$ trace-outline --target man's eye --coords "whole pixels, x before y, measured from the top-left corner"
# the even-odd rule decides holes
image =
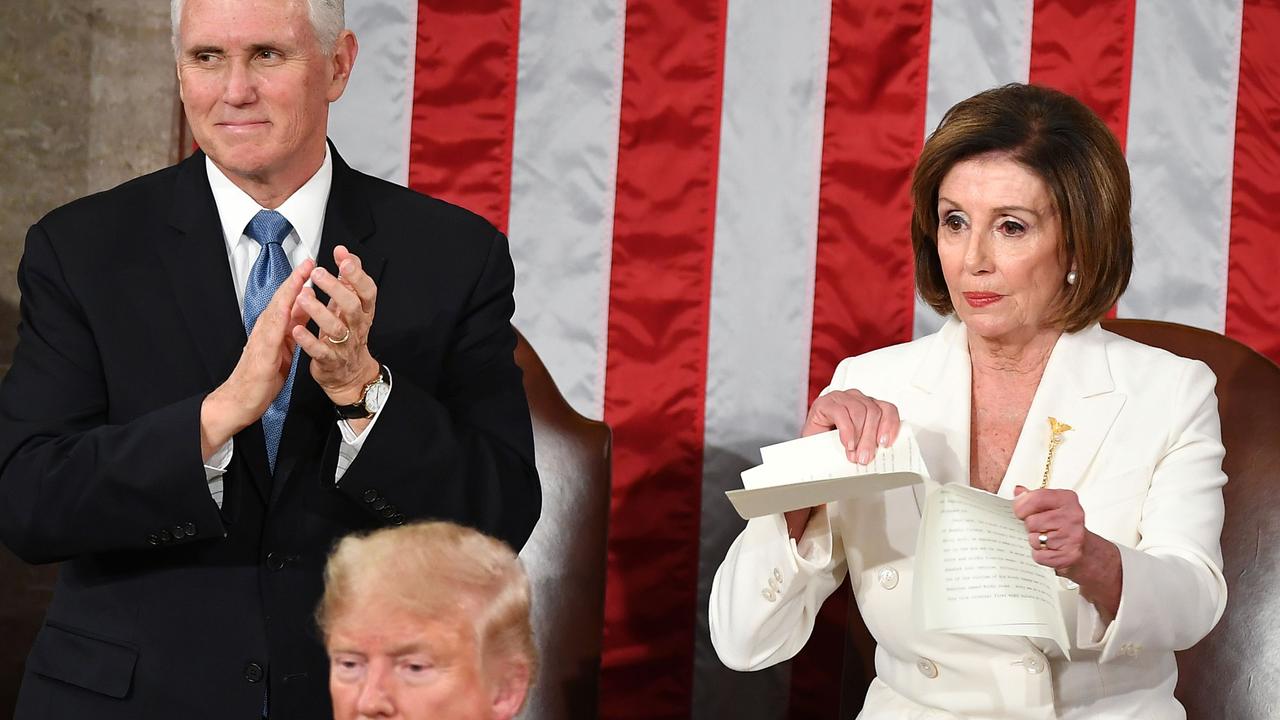
[[[270,61],[274,61],[279,60],[281,56],[280,53],[274,50],[263,50],[258,53],[259,58]]]

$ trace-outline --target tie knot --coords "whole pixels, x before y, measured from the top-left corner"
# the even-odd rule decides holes
[[[288,220],[279,212],[272,210],[261,210],[251,219],[244,232],[262,245],[275,244],[280,245],[290,232],[292,227]]]

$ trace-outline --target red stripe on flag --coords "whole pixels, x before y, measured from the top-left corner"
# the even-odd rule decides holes
[[[1280,47],[1275,40],[1280,34],[1280,7],[1263,0],[1244,0],[1236,126],[1225,327],[1226,334],[1241,341],[1280,363],[1280,287],[1275,280],[1276,268],[1280,267],[1280,232],[1272,216],[1280,205],[1280,191],[1275,180],[1275,168],[1280,167],[1280,144],[1277,140],[1277,120],[1280,116]]]
[[[605,419],[613,428],[613,503],[610,523],[600,711],[603,718],[687,719],[691,703],[701,498],[707,341],[721,109],[726,0],[634,0],[627,2],[604,405]]]
[[[931,4],[928,0],[836,0],[832,9],[820,195],[810,376],[810,400],[827,384],[840,359],[911,339],[913,329],[913,262],[909,231],[911,208],[909,193],[911,177],[924,135]],[[838,717],[846,596],[843,590],[824,606],[807,647],[796,658],[792,674],[791,719]]]
[[[411,188],[468,208],[505,230],[509,209],[520,9],[519,0],[424,0],[419,3],[409,159],[408,183]]]
[[[1034,5],[1029,79],[1031,83],[1054,88],[1070,94],[1082,101],[1104,120],[1124,148],[1126,142],[1135,15],[1135,0],[1036,0]]]
[[[1072,95],[1088,106],[1108,125],[1123,149],[1126,145],[1135,16],[1135,0],[1036,0],[1034,4],[1029,82],[1054,88]],[[1106,315],[1115,318],[1117,310],[1113,307]]]

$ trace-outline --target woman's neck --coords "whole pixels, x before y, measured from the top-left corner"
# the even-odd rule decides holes
[[[972,368],[975,375],[1012,379],[1019,378],[1038,381],[1046,366],[1051,353],[1062,331],[1055,328],[1045,328],[1023,337],[1011,338],[1006,337],[990,338],[970,333],[968,339]]]

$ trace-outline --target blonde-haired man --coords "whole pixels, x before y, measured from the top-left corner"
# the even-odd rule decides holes
[[[472,529],[446,522],[424,522],[344,538],[330,557],[325,573],[325,590],[317,614],[331,662],[330,683],[335,719],[384,718],[451,720],[511,720],[521,709],[538,664],[530,622],[530,586],[517,556],[506,544]]]

